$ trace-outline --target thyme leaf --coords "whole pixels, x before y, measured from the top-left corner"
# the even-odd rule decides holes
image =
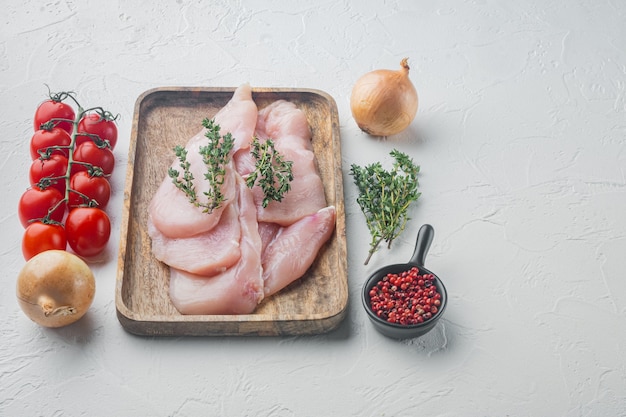
[[[382,242],[386,242],[389,249],[394,239],[402,233],[409,219],[408,212],[410,205],[420,197],[421,193],[418,192],[418,174],[421,168],[406,154],[394,149],[389,153],[395,160],[390,171],[385,170],[379,161],[363,167],[352,163],[350,172],[359,191],[357,201],[365,217],[371,237],[369,253],[365,261],[366,266],[371,257]]]

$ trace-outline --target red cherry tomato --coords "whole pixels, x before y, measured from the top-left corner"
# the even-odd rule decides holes
[[[49,147],[60,146],[66,147],[70,145],[71,141],[71,136],[64,130],[57,127],[50,129],[38,129],[33,135],[30,142],[30,152],[32,160],[39,158],[40,154],[37,151],[45,152]],[[68,157],[68,149],[56,149],[49,152],[52,154],[59,154]]]
[[[60,223],[64,216],[66,207],[64,200],[64,196],[56,189],[51,187],[43,189],[33,186],[24,192],[19,201],[18,206],[18,215],[22,224],[26,229],[32,220],[38,220],[47,217],[50,210],[56,208],[50,213],[49,218]]]
[[[30,184],[38,184],[43,178],[48,178],[50,183],[49,186],[53,187],[60,191],[62,195],[65,193],[66,185],[65,177],[68,167],[68,161],[66,157],[61,155],[53,154],[47,159],[42,159],[40,158],[33,160],[29,172]]]
[[[114,149],[117,142],[118,132],[115,121],[107,115],[102,116],[97,113],[91,113],[83,116],[78,125],[78,134],[76,137],[76,143],[79,144],[93,139],[88,135],[96,135],[103,141],[108,141],[111,149]],[[81,133],[87,134],[82,136]]]
[[[93,141],[86,141],[77,146],[74,152],[74,160],[80,162],[101,168],[105,175],[111,175],[113,171],[115,163],[115,156],[109,148],[99,148]],[[82,171],[87,171],[89,167],[80,163],[78,164],[73,164],[72,169],[72,174]]]
[[[69,191],[69,205],[70,209],[86,204],[88,205],[91,200],[95,200],[98,204],[97,208],[104,209],[108,203],[111,193],[111,187],[109,181],[105,178],[101,176],[90,176],[87,171],[80,171],[73,175],[70,180],[70,188],[76,192]]]
[[[87,257],[95,256],[102,252],[105,248],[110,237],[111,227],[110,220],[106,213],[99,208],[91,207],[79,207],[70,211],[65,222],[67,241],[69,245],[77,255]]]
[[[70,105],[61,101],[57,101],[50,99],[41,103],[38,107],[35,113],[33,126],[35,131],[41,129],[41,125],[50,121],[52,121],[58,127],[71,134],[73,129],[73,121],[75,117],[75,111]]]
[[[67,242],[65,230],[60,224],[45,223],[38,221],[34,221],[26,229],[22,241],[22,250],[24,258],[27,261],[34,256],[46,250],[66,250]]]

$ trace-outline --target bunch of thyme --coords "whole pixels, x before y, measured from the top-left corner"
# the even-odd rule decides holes
[[[265,208],[272,200],[281,202],[284,195],[291,189],[290,182],[294,179],[292,171],[293,161],[285,161],[283,157],[275,148],[274,142],[270,139],[260,142],[258,138],[254,137],[251,147],[251,154],[256,159],[255,167],[255,171],[251,172],[246,179],[246,185],[251,188],[258,183],[264,193],[264,198],[261,205]]]
[[[366,221],[371,237],[369,253],[365,261],[366,266],[371,257],[384,240],[390,248],[392,241],[400,235],[404,229],[408,220],[408,210],[412,202],[416,201],[421,195],[418,191],[418,174],[421,168],[407,155],[395,149],[389,153],[395,160],[390,171],[385,170],[379,162],[362,167],[352,163],[350,172],[359,191],[357,202],[365,216]]]
[[[207,168],[204,178],[209,182],[210,188],[204,194],[207,198],[207,202],[203,203],[199,201],[196,193],[195,187],[193,183],[194,177],[190,170],[190,164],[187,158],[187,150],[181,146],[175,146],[174,151],[179,161],[179,166],[183,170],[182,177],[179,171],[170,167],[168,173],[176,187],[185,193],[192,204],[197,207],[202,207],[204,213],[210,213],[215,209],[219,208],[225,199],[221,189],[226,171],[225,167],[228,163],[230,159],[230,152],[234,145],[234,140],[229,132],[222,137],[220,134],[220,126],[212,119],[205,118],[201,124],[208,130],[204,133],[208,140],[208,145],[199,147],[199,151]]]

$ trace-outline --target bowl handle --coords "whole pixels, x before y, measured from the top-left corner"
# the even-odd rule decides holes
[[[409,263],[418,265],[419,266],[425,266],[425,259],[433,239],[434,235],[434,230],[432,226],[428,224],[424,224],[419,230],[414,251]]]

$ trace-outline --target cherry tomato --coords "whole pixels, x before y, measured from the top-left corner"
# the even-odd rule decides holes
[[[60,101],[50,99],[41,103],[36,110],[33,123],[35,131],[41,129],[41,125],[50,121],[53,119],[65,119],[63,120],[54,120],[55,126],[60,128],[71,134],[73,129],[73,121],[75,117],[75,111],[70,105]]]
[[[68,167],[68,161],[66,157],[58,154],[53,154],[47,159],[40,158],[33,160],[29,172],[30,184],[37,184],[44,178],[50,178],[50,186],[55,188],[63,194],[65,193],[66,185],[65,177]]]
[[[92,141],[86,141],[77,146],[74,152],[74,160],[80,162],[93,165],[92,166],[100,167],[105,175],[111,175],[113,171],[115,163],[114,153],[108,148],[100,148]],[[82,164],[73,164],[72,169],[72,174],[82,171],[88,170],[88,167]]]
[[[114,149],[117,142],[118,132],[115,121],[107,116],[102,116],[97,113],[91,113],[83,116],[78,125],[78,134],[76,138],[76,143],[79,144],[88,140],[92,140],[90,135],[97,135],[101,140],[109,142],[111,149]],[[81,133],[85,133],[89,135],[81,135]]]
[[[40,154],[37,152],[40,151],[45,152],[47,148],[55,146],[69,146],[71,142],[71,136],[64,130],[58,127],[55,127],[51,129],[38,129],[33,135],[30,142],[30,152],[32,160],[39,158]],[[68,157],[68,149],[56,149],[50,152],[52,154],[59,154]]]
[[[67,241],[69,245],[77,255],[88,257],[97,255],[104,250],[110,237],[111,229],[110,219],[102,209],[94,207],[79,207],[70,211],[65,222]]]
[[[63,219],[65,213],[66,205],[64,201],[64,196],[56,189],[51,187],[42,189],[34,185],[25,191],[21,197],[18,204],[18,215],[22,224],[26,229],[32,220],[38,220],[47,217],[48,213],[52,208],[56,207],[56,209],[50,213],[50,219],[59,222]]]
[[[105,178],[101,176],[90,176],[87,171],[80,171],[71,176],[70,183],[70,188],[78,192],[79,193],[74,192],[70,191],[69,196],[69,205],[70,209],[80,206],[84,204],[89,204],[90,200],[94,200],[97,202],[100,209],[104,209],[108,203],[111,193],[111,187],[109,181]],[[80,194],[81,193],[85,195],[87,199]]]
[[[60,224],[52,223],[45,223],[38,221],[34,221],[26,229],[22,241],[22,249],[23,255],[26,261],[38,254],[47,250],[66,250],[67,242],[65,230]]]

